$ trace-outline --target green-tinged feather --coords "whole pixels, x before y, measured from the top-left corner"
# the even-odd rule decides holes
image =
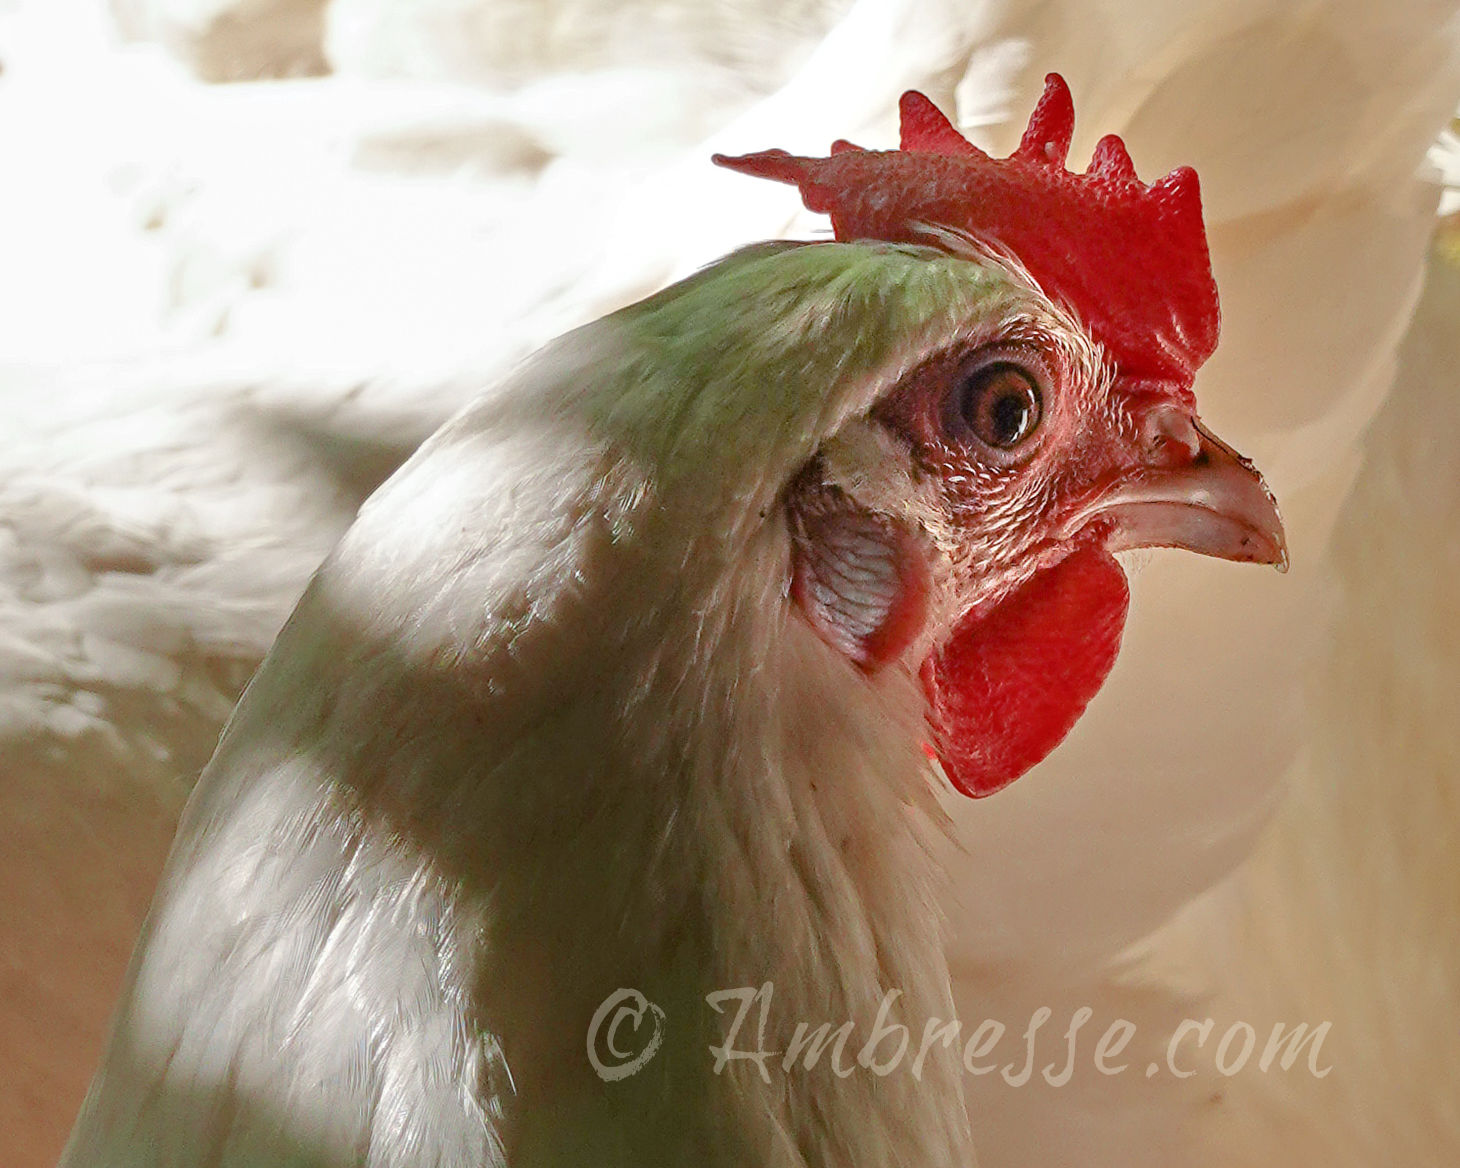
[[[787,468],[806,462],[822,439],[872,404],[876,394],[926,351],[930,338],[949,334],[962,319],[995,317],[1018,300],[1021,291],[1004,269],[919,247],[884,244],[765,244],[737,252],[681,283],[604,321],[625,331],[626,349],[635,355],[614,379],[604,383],[590,406],[598,432],[612,435],[655,467],[665,488],[684,477],[701,482],[706,461]]]

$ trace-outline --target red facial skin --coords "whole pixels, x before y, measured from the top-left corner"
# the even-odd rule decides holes
[[[937,753],[953,785],[970,796],[988,795],[1024,773],[1061,741],[1104,681],[1117,655],[1129,597],[1125,577],[1103,539],[1114,527],[1098,519],[1075,533],[1057,530],[1071,503],[1091,498],[1121,474],[1198,466],[1210,448],[1185,434],[1161,450],[1166,416],[1195,419],[1191,386],[1196,370],[1217,346],[1219,315],[1194,171],[1182,168],[1149,187],[1140,181],[1118,136],[1101,139],[1087,174],[1071,173],[1063,167],[1073,131],[1073,104],[1064,80],[1052,74],[1018,148],[1008,159],[993,159],[969,143],[924,96],[910,92],[902,99],[902,149],[877,153],[838,141],[827,158],[802,158],[778,150],[714,161],[741,172],[796,184],[808,209],[829,213],[837,239],[939,244],[942,229],[1018,258],[1047,295],[1070,310],[1103,349],[1115,386],[1101,405],[1105,422],[1077,435],[1079,402],[1065,402],[1064,434],[1042,442],[1055,465],[1038,466],[1040,453],[1022,470],[1066,491],[1062,509],[1054,486],[1043,502],[1048,546],[1028,554],[1036,568],[991,604],[975,604],[922,666]],[[976,469],[942,445],[927,411],[936,409],[936,385],[922,398],[904,399],[887,420],[913,444],[915,457],[946,482],[977,479]],[[887,610],[900,635],[858,646],[851,658],[869,672],[887,662],[878,645],[903,647],[906,612],[897,600]],[[975,530],[991,495],[977,488],[949,488],[951,508]],[[1273,509],[1273,563],[1281,552],[1281,529]],[[907,607],[922,616],[925,598],[909,593]],[[797,602],[810,612],[805,572]],[[1264,558],[1238,551],[1215,551],[1230,558]],[[1222,446],[1261,484],[1249,463]]]
[[[1100,370],[1028,338],[1021,344],[998,343],[933,359],[907,377],[880,405],[873,416],[908,443],[917,467],[940,486],[944,511],[965,534],[960,542],[969,562],[954,568],[958,593],[979,598],[921,666],[935,746],[944,771],[957,789],[974,798],[991,794],[1023,774],[1061,742],[1106,678],[1117,655],[1129,599],[1124,573],[1103,545],[1104,526],[1097,521],[1068,537],[1060,531],[1066,520],[1107,483],[1127,473],[1144,452],[1138,419],[1154,409],[1173,408],[1168,396],[1132,393],[1100,376]],[[997,459],[949,419],[950,401],[968,369],[1007,359],[1038,373],[1043,412],[1037,433],[1013,454]]]

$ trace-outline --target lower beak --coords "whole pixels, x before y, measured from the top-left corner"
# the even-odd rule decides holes
[[[1177,458],[1164,449],[1161,460],[1126,474],[1081,510],[1069,527],[1070,534],[1099,519],[1108,526],[1106,546],[1111,552],[1146,547],[1177,547],[1229,560],[1271,564],[1285,572],[1288,563],[1285,536],[1275,498],[1255,466],[1193,419],[1184,419],[1184,440]]]

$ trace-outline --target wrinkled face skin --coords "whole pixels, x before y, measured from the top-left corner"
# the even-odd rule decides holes
[[[989,794],[1024,772],[1063,739],[1114,663],[1128,600],[1125,578],[1111,553],[1136,547],[1179,547],[1233,560],[1285,564],[1282,528],[1271,495],[1253,467],[1201,427],[1188,385],[1131,381],[1075,321],[1010,268],[1008,303],[960,342],[924,360],[887,392],[865,424],[874,435],[845,433],[829,442],[792,503],[798,515],[795,597],[814,628],[870,673],[912,652],[928,693],[934,743],[953,785],[971,795]],[[907,475],[900,487],[870,468],[873,449]]]
[[[1061,518],[1073,515],[1098,478],[1127,460],[1134,428],[1130,410],[1112,391],[1112,373],[1094,344],[1070,321],[1022,305],[966,344],[934,356],[892,389],[873,416],[909,447],[915,477],[923,474],[938,485],[939,510],[924,517],[924,529],[951,570],[949,601],[960,611],[993,600],[1041,568],[1061,560],[1072,549]]]

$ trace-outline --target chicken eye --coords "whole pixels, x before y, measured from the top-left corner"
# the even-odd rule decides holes
[[[980,442],[997,450],[1011,450],[1026,441],[1038,428],[1042,415],[1042,399],[1037,378],[1027,369],[1011,361],[999,361],[977,368],[961,382],[957,390],[958,410],[962,422]]]

